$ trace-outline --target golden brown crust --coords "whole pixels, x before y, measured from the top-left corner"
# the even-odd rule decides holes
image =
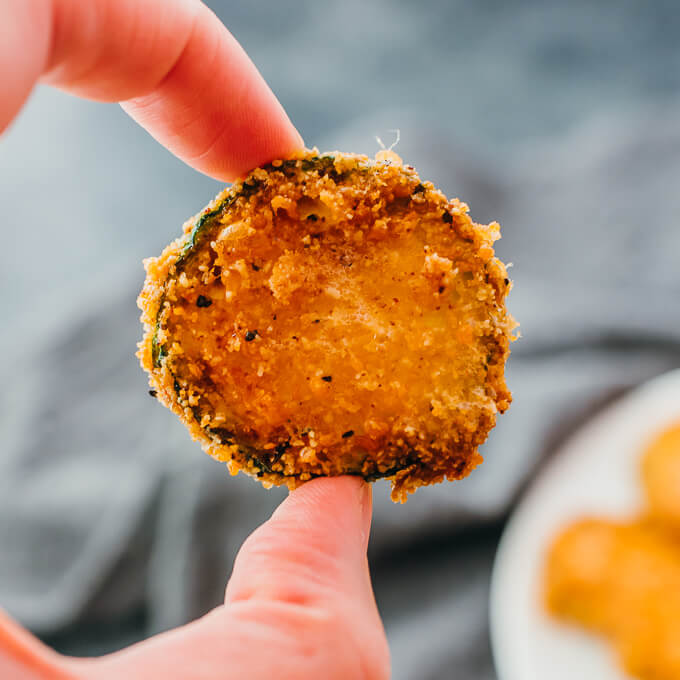
[[[680,424],[674,423],[652,438],[643,453],[640,470],[648,504],[640,515],[628,521],[615,521],[597,518],[584,518],[566,526],[554,540],[547,551],[543,586],[547,609],[558,618],[581,626],[606,636],[615,647],[622,665],[632,676],[647,680],[675,679],[680,677],[680,508],[677,500],[680,483]]]
[[[145,331],[138,355],[160,400],[177,414],[209,454],[227,463],[232,474],[242,470],[268,484],[286,484],[290,489],[315,476],[357,474],[369,479],[392,478],[394,499],[402,501],[420,485],[466,476],[482,459],[476,450],[512,399],[503,376],[514,324],[503,302],[510,286],[504,265],[493,255],[493,243],[499,236],[498,224],[473,224],[463,203],[447,198],[388,151],[374,159],[336,152],[322,156],[313,151],[254,170],[246,179],[219,195],[201,214],[184,224],[184,235],[146,263],[147,278],[139,300]]]
[[[680,677],[680,651],[678,647],[680,630],[680,536],[666,526],[644,519],[628,523],[589,518],[571,524],[555,539],[548,552],[545,575],[545,597],[549,611],[561,619],[578,624],[606,636],[614,645],[624,668],[634,676],[650,680]]]
[[[641,476],[649,508],[650,514],[659,521],[675,527],[680,531],[680,423],[674,423],[656,436],[649,444],[643,456],[641,464]]]

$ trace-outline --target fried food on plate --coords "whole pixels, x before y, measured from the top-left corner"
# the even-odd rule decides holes
[[[548,553],[545,572],[545,599],[550,612],[564,619],[572,621],[599,632],[610,632],[613,623],[616,619],[615,613],[611,611],[613,604],[609,598],[608,581],[615,556],[620,544],[620,527],[616,524],[589,517],[567,527],[555,540]]]
[[[625,618],[622,630],[615,642],[622,665],[630,674],[643,680],[677,680],[680,676],[680,594],[676,588],[666,591],[663,596],[653,597],[641,603],[637,616]]]
[[[184,225],[184,233],[157,258],[146,260],[147,279],[139,300],[146,332],[138,352],[155,394],[179,416],[208,453],[227,464],[232,474],[242,470],[268,484],[286,484],[290,489],[313,477],[346,474],[393,480],[393,499],[402,501],[419,486],[466,476],[482,460],[477,449],[511,400],[503,374],[515,323],[505,310],[505,297],[511,285],[504,265],[494,256],[493,242],[500,237],[498,224],[474,224],[462,202],[448,199],[391,152],[383,151],[374,158],[336,152],[322,155],[312,151],[252,171]]]
[[[661,525],[643,519],[629,524],[591,518],[571,524],[556,539],[549,551],[545,575],[545,599],[550,612],[560,618],[606,635],[614,645],[624,668],[637,677],[652,680],[680,679],[680,536]]]
[[[545,579],[546,601],[550,611],[562,618],[576,622],[590,629],[614,635],[626,625],[626,618],[635,616],[652,600],[661,599],[680,588],[680,538],[659,525],[643,519],[630,524],[592,518],[587,518],[570,525],[554,541],[548,554]]]
[[[674,526],[680,531],[680,422],[663,431],[652,440],[645,452],[642,459],[641,475],[649,509],[651,515],[661,521]]]

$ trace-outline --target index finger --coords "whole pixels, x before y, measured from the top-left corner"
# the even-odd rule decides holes
[[[0,130],[5,128],[39,77],[42,81],[77,95],[103,101],[123,101],[123,108],[163,145],[194,168],[219,179],[229,181],[270,160],[288,155],[304,144],[280,104],[242,48],[215,15],[200,0],[44,0],[11,0],[0,5],[0,26],[10,27],[0,33],[0,81],[7,84],[0,110]]]

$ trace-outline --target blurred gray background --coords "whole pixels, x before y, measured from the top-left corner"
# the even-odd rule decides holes
[[[493,554],[507,514],[543,457],[599,405],[646,378],[680,365],[680,5],[674,1],[505,0],[290,2],[209,2],[253,58],[310,146],[375,153],[377,134],[389,144],[393,127],[402,131],[396,151],[447,192],[467,201],[476,220],[498,219],[504,228],[498,254],[514,263],[511,308],[521,323],[523,339],[515,344],[507,373],[516,401],[484,446],[486,463],[466,481],[421,490],[403,508],[389,503],[385,484],[376,484],[374,529],[370,551],[376,593],[392,647],[394,679],[494,679],[487,626],[487,592]],[[235,553],[244,537],[265,518],[283,495],[242,478],[231,478],[197,449],[173,415],[147,396],[146,379],[133,355],[141,332],[134,300],[143,280],[141,258],[156,254],[221,187],[181,164],[113,105],[92,104],[40,87],[0,144],[0,201],[4,217],[0,307],[0,369],[4,385],[0,402],[0,605],[61,651],[77,654],[99,654],[195,617],[219,602]]]

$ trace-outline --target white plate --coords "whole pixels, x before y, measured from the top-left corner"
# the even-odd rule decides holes
[[[569,440],[540,474],[510,519],[499,546],[493,571],[490,604],[492,645],[499,680],[626,680],[608,645],[593,636],[551,620],[542,609],[540,591],[544,554],[552,538],[569,521],[589,513],[610,517],[627,517],[642,506],[642,495],[638,473],[640,455],[650,438],[666,426],[680,418],[680,370],[669,373],[638,388],[596,416]]]

